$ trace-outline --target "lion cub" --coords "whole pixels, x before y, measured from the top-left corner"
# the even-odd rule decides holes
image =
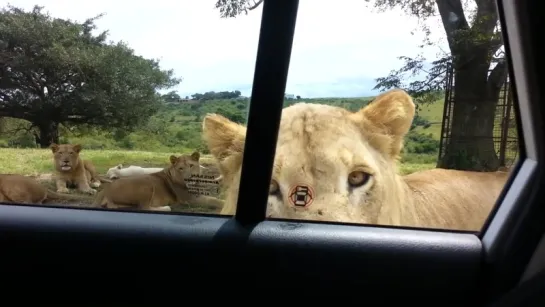
[[[192,176],[200,174],[200,166],[199,162],[200,156],[199,152],[194,152],[192,155],[170,156],[170,161],[171,165],[156,173],[127,177],[123,177],[106,186],[95,198],[94,205],[107,208],[133,208],[146,210],[163,211],[171,211],[171,205],[179,204],[187,202],[191,198],[185,181]]]
[[[92,187],[98,188],[100,186],[101,182],[94,166],[90,160],[82,160],[79,155],[82,149],[82,146],[78,144],[74,145],[70,144],[58,144],[52,143],[50,147],[53,153],[55,172],[55,177],[57,192],[62,193],[68,193],[67,184],[72,185],[76,185],[79,191],[93,195],[97,192]]]

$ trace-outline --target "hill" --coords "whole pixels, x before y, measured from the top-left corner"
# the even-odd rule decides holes
[[[147,124],[132,132],[115,130],[111,131],[106,131],[84,126],[72,127],[61,127],[60,134],[60,143],[79,143],[84,144],[86,149],[105,150],[134,150],[152,152],[188,152],[196,149],[206,154],[208,150],[203,143],[200,135],[202,117],[207,113],[219,113],[236,122],[245,123],[249,101],[246,97],[233,99],[197,100],[188,100],[164,103],[158,112],[150,118]],[[421,106],[413,125],[413,129],[408,135],[404,158],[405,162],[426,163],[432,163],[436,160],[439,142],[440,126],[442,114],[442,102],[429,105]],[[0,122],[0,148],[36,148],[34,136],[28,128],[29,123],[22,120],[3,118]],[[298,102],[318,103],[342,107],[352,111],[358,110],[367,104],[373,97],[348,98],[290,99],[285,100],[284,106],[288,106]]]

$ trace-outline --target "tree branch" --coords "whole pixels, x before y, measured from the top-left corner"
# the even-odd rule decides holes
[[[460,47],[460,42],[457,38],[458,34],[463,31],[467,31],[469,27],[467,20],[465,17],[463,8],[462,4],[460,0],[439,0],[436,1],[438,9],[445,31],[451,52],[453,54],[457,54],[461,48]]]
[[[498,16],[497,11],[496,4],[494,0],[479,0],[481,1],[476,1],[477,5],[477,11],[475,20],[473,26],[478,33],[487,34],[492,34],[498,22]]]
[[[20,133],[18,132],[31,133],[35,133],[33,130],[36,126],[32,123],[28,124],[21,124],[16,127],[13,129],[7,130],[5,133],[8,135],[14,135]]]
[[[488,90],[488,91],[493,92],[499,90],[504,83],[505,82],[508,71],[507,60],[506,62],[505,58],[501,60],[498,63],[491,72],[489,76],[487,84]]]
[[[254,1],[254,5],[250,6],[247,10],[251,11],[252,10],[253,10],[258,7],[258,6],[262,4],[263,0],[258,0],[260,1],[255,2],[257,1]]]

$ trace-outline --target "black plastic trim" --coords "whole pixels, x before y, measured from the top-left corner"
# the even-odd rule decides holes
[[[545,229],[545,208],[541,200],[545,198],[545,190],[541,188],[545,181],[545,173],[543,169],[544,153],[543,126],[545,110],[542,100],[545,83],[541,73],[545,70],[545,60],[542,56],[545,52],[542,42],[543,36],[539,30],[545,27],[543,2],[524,0],[497,0],[498,10],[502,28],[511,77],[516,95],[515,100],[517,104],[522,128],[524,156],[521,156],[521,164],[509,188],[482,236],[486,267],[488,295],[493,299],[517,285]]]
[[[235,218],[242,224],[249,225],[260,222],[265,219],[268,194],[276,148],[277,138],[284,98],[298,7],[299,0],[281,1],[270,1],[264,0],[261,27],[250,106],[248,115],[246,136],[237,207]]]
[[[360,287],[360,292],[346,293],[346,297],[364,294],[369,298],[386,291],[402,295],[405,301],[428,299],[432,297],[448,297],[451,302],[467,302],[475,292],[481,266],[481,242],[474,234],[444,233],[367,227],[291,222],[265,221],[250,229],[239,225],[233,218],[141,213],[109,212],[98,210],[69,209],[23,206],[0,206],[0,241],[2,248],[1,274],[5,280],[8,273],[53,272],[58,277],[84,272],[99,275],[108,272],[108,280],[101,279],[101,287],[130,276],[118,273],[137,270],[139,275],[129,278],[150,278],[144,274],[164,275],[163,280],[182,278],[187,281],[202,278],[219,281],[236,272],[238,287],[254,287],[292,288],[296,291],[326,289],[342,285],[345,290],[349,287]]]

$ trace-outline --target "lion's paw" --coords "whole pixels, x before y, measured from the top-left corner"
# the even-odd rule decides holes
[[[100,181],[95,181],[91,183],[91,186],[95,188],[101,187],[99,186],[101,185]]]
[[[69,193],[69,190],[66,188],[59,188],[58,190],[57,188],[57,193]]]
[[[97,192],[97,190],[91,188],[91,189],[84,191],[86,193],[91,195],[95,195]]]

